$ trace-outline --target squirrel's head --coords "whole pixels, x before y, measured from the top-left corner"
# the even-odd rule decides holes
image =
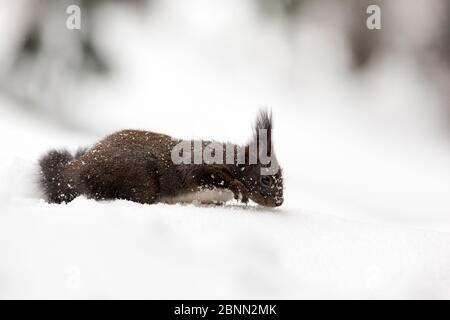
[[[281,206],[284,200],[283,195],[283,176],[273,149],[272,136],[272,114],[265,111],[260,111],[256,123],[254,130],[254,136],[246,151],[246,165],[240,166],[240,171],[242,181],[249,191],[249,196],[251,200],[263,206],[270,207],[274,207]]]

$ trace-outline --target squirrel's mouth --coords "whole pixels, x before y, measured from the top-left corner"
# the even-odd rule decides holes
[[[278,196],[272,199],[271,197],[270,199],[266,196],[262,195],[258,193],[251,196],[251,199],[258,204],[262,206],[273,208],[278,207],[282,205],[284,201],[284,199],[281,195],[281,197]]]
[[[282,205],[284,201],[283,198],[278,198],[280,199],[277,199],[273,202],[271,202],[265,206],[272,207],[278,207]]]
[[[284,198],[279,198],[275,200],[276,207],[277,206],[281,206],[283,204],[284,200]]]

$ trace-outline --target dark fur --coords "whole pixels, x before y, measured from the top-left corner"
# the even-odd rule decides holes
[[[65,167],[75,158],[67,151],[62,151],[52,150],[38,162],[41,168],[41,185],[43,190],[47,197],[49,202],[54,203],[68,202],[72,200],[76,197],[76,192],[70,186],[66,179],[64,172]]]
[[[51,151],[40,160],[42,176],[41,185],[49,202],[56,203],[69,202],[79,195],[83,194],[90,198],[99,199],[125,199],[141,203],[156,203],[167,197],[172,197],[206,188],[228,189],[234,193],[236,199],[246,202],[250,199],[261,205],[272,207],[281,205],[283,201],[283,182],[281,170],[270,178],[270,185],[260,182],[260,164],[248,164],[249,147],[246,145],[246,164],[239,165],[219,164],[187,164],[177,165],[171,161],[171,151],[175,145],[182,141],[166,135],[146,131],[124,130],[108,136],[90,149],[79,152],[74,158],[66,151]],[[261,112],[256,123],[256,129],[263,128],[268,130],[268,150],[271,150],[272,126],[271,116],[266,112]],[[205,140],[204,145],[209,144]]]

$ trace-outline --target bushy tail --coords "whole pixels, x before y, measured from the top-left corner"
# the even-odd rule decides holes
[[[74,182],[70,177],[65,176],[64,170],[67,164],[75,158],[67,151],[65,150],[60,151],[52,150],[40,159],[39,163],[41,170],[41,187],[46,197],[48,202],[53,203],[71,202],[77,195]],[[77,157],[79,157],[81,153],[77,153]]]

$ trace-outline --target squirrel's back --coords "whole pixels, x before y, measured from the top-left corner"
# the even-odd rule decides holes
[[[146,131],[134,130],[122,130],[106,137],[91,148],[79,152],[74,156],[66,150],[52,150],[39,160],[41,171],[40,184],[48,202],[53,203],[69,202],[79,195],[84,194],[91,198],[102,199],[112,199],[116,198],[131,199],[142,202],[151,202],[155,200],[154,196],[159,190],[158,175],[165,170],[165,166],[171,166],[170,151],[178,141],[166,135]]]

